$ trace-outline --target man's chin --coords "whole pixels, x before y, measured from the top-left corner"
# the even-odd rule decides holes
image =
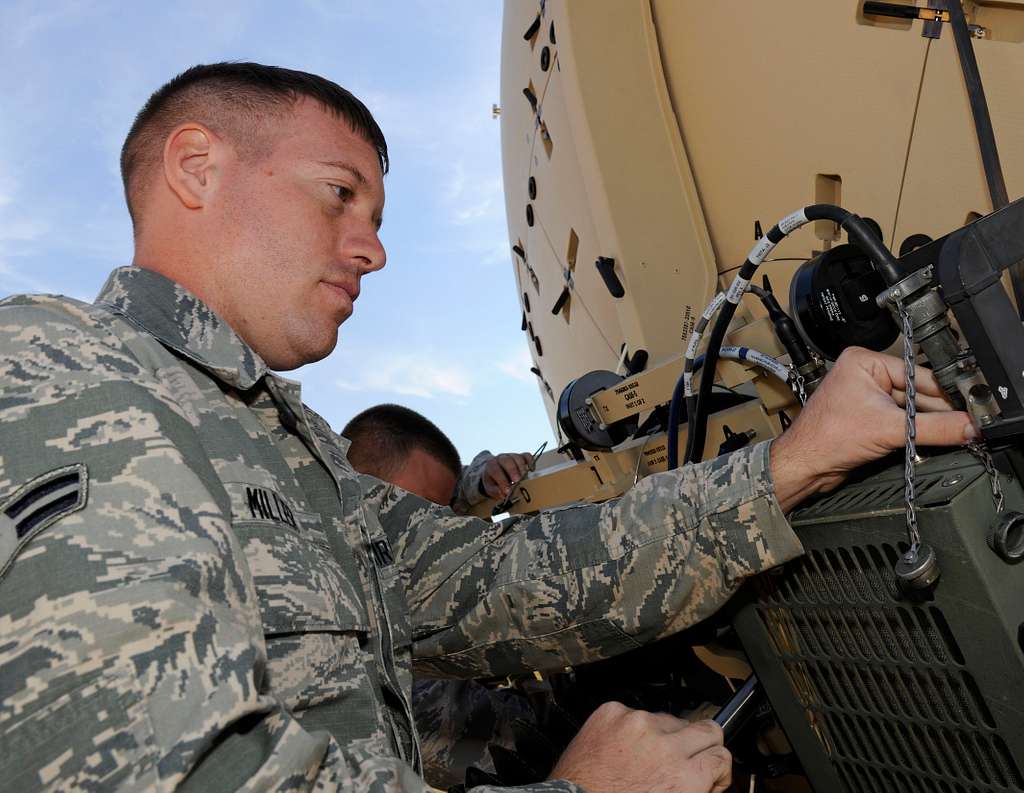
[[[273,358],[265,357],[264,359],[270,369],[280,372],[291,371],[327,358],[334,350],[338,341],[338,333],[336,328],[331,332],[323,334],[315,339],[308,339],[301,346],[297,345],[292,351]]]
[[[322,342],[309,351],[309,357],[302,363],[313,363],[325,359],[333,352],[337,345],[339,340],[339,333],[337,327],[332,332],[326,334]]]

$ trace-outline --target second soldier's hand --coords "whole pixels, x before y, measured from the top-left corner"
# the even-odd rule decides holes
[[[667,714],[633,710],[617,702],[608,702],[599,707],[584,724],[552,770],[551,779],[568,779],[590,793],[621,793],[625,791],[657,791],[661,793],[725,793],[731,782],[732,754],[724,747],[721,727],[711,721],[690,723]]]
[[[489,497],[500,500],[506,498],[511,491],[512,487],[524,477],[528,471],[533,460],[532,454],[503,453],[494,457],[487,462],[482,475],[482,482],[484,490]]]

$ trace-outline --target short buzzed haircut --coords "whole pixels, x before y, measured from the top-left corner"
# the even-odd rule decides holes
[[[175,127],[189,121],[201,123],[232,144],[242,159],[254,161],[269,153],[272,146],[265,133],[264,122],[269,118],[281,118],[304,96],[318,101],[324,110],[347,122],[353,131],[367,140],[377,151],[382,172],[386,173],[389,165],[387,147],[383,133],[365,105],[346,89],[320,76],[296,70],[247,62],[223,62],[191,67],[174,78],[151,96],[137,116],[122,147],[120,162],[127,204],[134,225],[138,228],[140,200],[155,169],[162,161],[164,141]]]
[[[348,457],[354,468],[385,480],[401,471],[412,451],[418,448],[440,462],[458,479],[462,473],[462,465],[458,452],[448,437],[432,422],[414,410],[395,404],[381,404],[365,410],[348,422],[340,434],[351,442]]]

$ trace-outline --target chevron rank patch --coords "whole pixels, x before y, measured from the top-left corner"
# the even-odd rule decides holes
[[[61,467],[32,479],[0,503],[0,578],[4,575],[19,552],[37,534],[60,519],[84,507],[87,501],[88,473],[85,464],[78,464]]]

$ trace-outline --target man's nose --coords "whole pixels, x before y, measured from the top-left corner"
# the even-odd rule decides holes
[[[375,229],[359,233],[355,238],[349,241],[348,249],[348,255],[356,262],[360,269],[364,273],[377,271],[384,267],[386,262],[386,252]]]

